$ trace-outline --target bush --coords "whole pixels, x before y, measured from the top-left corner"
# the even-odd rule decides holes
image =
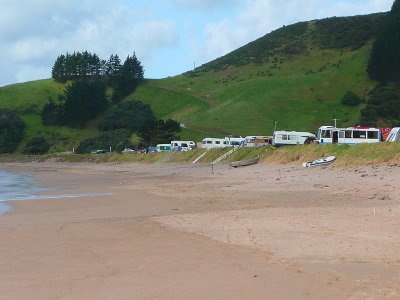
[[[77,154],[88,153],[95,150],[107,149],[111,148],[115,150],[117,146],[121,148],[123,147],[132,148],[132,143],[130,142],[130,138],[131,134],[128,130],[124,129],[117,129],[119,130],[108,131],[101,134],[92,138],[87,139],[81,142],[79,146],[77,147],[76,152]]]
[[[144,103],[140,101],[131,101],[125,102],[119,104],[114,108],[109,111],[104,118],[104,119],[99,125],[99,129],[102,131],[114,130],[119,129],[127,129],[131,131],[136,132],[140,130],[144,127],[150,124],[154,124],[156,120],[152,111],[149,105]]]
[[[22,140],[24,136],[24,132],[25,124],[23,120],[13,111],[8,109],[0,109],[0,153],[10,153],[15,151]]]
[[[35,137],[30,140],[27,143],[23,150],[24,154],[44,154],[49,150],[50,146],[46,139],[43,137]]]
[[[349,91],[342,97],[341,102],[341,103],[345,105],[349,105],[353,106],[354,105],[358,105],[362,100],[360,97],[351,91]]]

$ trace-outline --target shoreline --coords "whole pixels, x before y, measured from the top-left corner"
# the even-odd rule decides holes
[[[77,299],[109,299],[111,294],[116,299],[169,298],[221,299],[264,298],[329,299],[397,299],[400,293],[400,255],[398,251],[400,236],[400,194],[396,188],[400,172],[396,166],[370,166],[347,168],[306,168],[296,165],[263,164],[240,168],[230,168],[226,165],[215,165],[213,172],[208,165],[195,166],[187,164],[149,165],[137,163],[112,163],[102,164],[43,162],[39,163],[1,163],[0,169],[29,172],[48,188],[58,188],[54,194],[75,194],[108,193],[102,196],[14,201],[15,210],[0,217],[0,238],[7,246],[0,250],[1,263],[0,284],[4,299],[52,299],[56,298]]]

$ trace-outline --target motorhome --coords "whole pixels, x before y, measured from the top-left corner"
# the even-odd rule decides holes
[[[196,145],[193,141],[171,141],[171,143],[170,144],[172,149],[178,151],[188,151],[193,149],[197,146]]]
[[[247,147],[252,147],[265,146],[272,145],[272,137],[268,136],[246,136],[244,146]]]
[[[272,145],[277,147],[287,145],[299,145],[312,143],[316,138],[314,134],[307,132],[285,131],[275,131],[273,135],[272,141]]]
[[[225,137],[225,139],[228,143],[229,146],[237,146],[244,145],[245,141],[245,138],[241,137]]]
[[[229,146],[228,142],[223,138],[204,138],[202,141],[202,148],[205,149],[220,148],[224,148]]]
[[[395,127],[393,128],[392,128],[388,136],[385,141],[388,142],[400,142],[400,127]]]
[[[157,152],[161,152],[170,151],[172,150],[171,144],[159,144],[156,146]]]
[[[383,141],[382,129],[369,127],[362,127],[358,126],[345,128],[337,128],[333,126],[322,126],[318,129],[317,138],[317,142],[320,144],[346,144],[350,145],[362,143],[374,143]]]

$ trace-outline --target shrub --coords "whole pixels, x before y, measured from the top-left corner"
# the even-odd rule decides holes
[[[25,125],[24,121],[13,111],[8,109],[0,109],[0,153],[10,153],[15,151],[22,140],[24,135],[24,131]]]
[[[342,97],[341,102],[341,103],[345,105],[349,105],[354,106],[352,105],[357,105],[362,101],[360,97],[351,91],[349,91]]]
[[[43,137],[35,137],[30,140],[27,143],[23,150],[24,154],[44,154],[49,150],[50,146],[46,139]]]

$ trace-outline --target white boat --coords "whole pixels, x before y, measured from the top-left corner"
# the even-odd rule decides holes
[[[325,157],[312,161],[301,164],[304,166],[302,167],[309,167],[318,166],[327,165],[333,163],[336,159],[336,157],[334,156],[327,156],[329,157]]]

